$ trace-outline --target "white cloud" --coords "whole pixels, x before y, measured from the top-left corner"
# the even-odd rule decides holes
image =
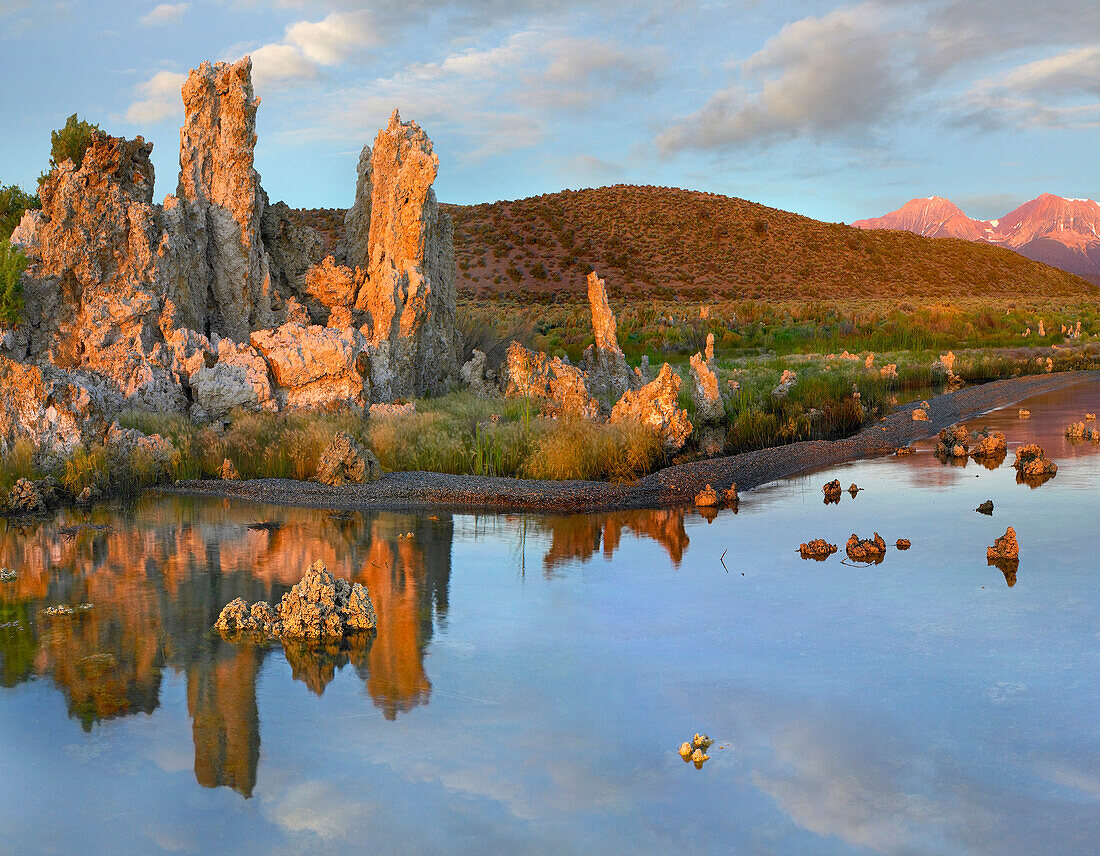
[[[378,33],[371,23],[366,12],[332,13],[319,22],[298,22],[287,28],[284,42],[298,50],[305,59],[320,65],[329,66],[341,63],[358,50],[377,46],[381,41]]]
[[[317,66],[301,55],[295,47],[285,44],[271,43],[250,52],[253,64],[252,78],[254,86],[262,94],[265,89],[299,82],[315,78],[317,74]]]
[[[164,3],[158,5],[140,19],[141,23],[148,26],[155,26],[178,22],[190,6],[188,2],[174,4]]]
[[[1006,89],[1021,91],[1065,94],[1081,91],[1100,96],[1100,45],[1064,51],[1056,55],[1018,66],[1002,76],[998,83]]]
[[[895,61],[893,45],[896,35],[887,26],[888,19],[875,4],[838,9],[820,18],[808,17],[784,26],[761,50],[739,65],[740,80],[717,92],[702,108],[659,136],[658,145],[665,153],[688,149],[723,149],[803,135],[840,135],[878,125],[910,85]]]
[[[151,78],[135,87],[139,98],[130,105],[126,113],[126,121],[134,125],[153,124],[178,116],[182,120],[182,104],[181,89],[187,78],[185,74],[166,71],[159,71]]]
[[[334,12],[317,22],[301,21],[288,26],[281,41],[266,44],[250,51],[253,61],[253,81],[258,89],[293,86],[317,78],[322,67],[337,66],[353,58],[356,54],[377,46],[381,43],[380,35],[366,10],[344,13]],[[243,48],[232,51],[238,54]]]

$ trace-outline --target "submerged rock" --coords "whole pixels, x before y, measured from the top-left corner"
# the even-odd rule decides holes
[[[879,563],[884,559],[886,551],[886,545],[879,533],[875,532],[872,539],[859,539],[857,535],[853,533],[848,540],[846,547],[846,553],[849,559],[855,562],[870,563]]]
[[[812,559],[818,561],[824,561],[831,555],[837,552],[837,546],[819,538],[800,545],[799,551],[803,559]]]
[[[226,605],[213,627],[224,635],[233,636],[252,634],[278,639],[306,639],[313,640],[338,639],[377,628],[375,611],[366,587],[334,577],[327,569],[323,561],[318,560],[307,569],[302,579],[284,596],[277,608],[261,601],[250,606],[240,597]]]
[[[361,445],[345,432],[338,432],[322,455],[318,465],[317,480],[329,485],[338,486],[376,481],[381,478],[381,466],[375,454]]]

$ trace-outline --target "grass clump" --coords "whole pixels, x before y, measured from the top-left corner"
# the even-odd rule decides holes
[[[631,482],[653,470],[663,457],[661,439],[650,429],[638,423],[629,422],[606,424],[577,420],[561,420],[548,424],[548,420],[538,420],[542,423],[535,433],[523,470],[523,475],[530,478],[558,480],[577,479]]]
[[[12,447],[0,457],[0,493],[6,495],[20,478],[36,479],[41,477],[41,473],[37,470],[34,460],[34,446],[24,437],[16,440]]]

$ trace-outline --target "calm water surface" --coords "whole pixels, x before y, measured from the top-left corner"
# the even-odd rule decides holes
[[[862,462],[761,488],[709,521],[695,512],[666,511],[567,517],[323,513],[214,500],[151,498],[129,511],[66,512],[46,524],[0,526],[0,562],[20,575],[0,592],[0,853],[761,854],[1096,854],[1100,837],[1100,574],[1096,559],[1100,447],[1064,440],[1064,426],[1100,409],[1100,387],[1082,386],[1029,400],[1032,419],[1018,420],[1015,407],[968,423],[1006,431],[1011,446],[1038,440],[1060,465],[1057,478],[1035,489],[1016,483],[1010,458],[998,467],[942,465],[924,442],[912,458]],[[380,619],[373,642],[346,652],[228,645],[207,632],[223,604],[235,597],[277,599],[317,557],[339,574],[368,584]],[[849,533],[914,543],[874,567],[852,567],[840,561]],[[1022,557],[1014,581],[985,563],[985,548],[1010,525],[1018,532]],[[718,740],[702,770],[682,762],[675,749],[699,730]],[[823,505],[819,485],[835,476],[866,489],[836,506]],[[797,545],[816,536],[842,549],[825,564],[800,560]],[[41,608],[87,602],[95,607],[79,617],[49,619]],[[246,528],[261,519],[283,523],[274,533]],[[987,497],[997,505],[991,519],[972,510]]]

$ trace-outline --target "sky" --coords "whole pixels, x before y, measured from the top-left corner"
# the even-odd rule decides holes
[[[835,223],[884,214],[914,197],[947,196],[976,218],[994,218],[1045,191],[1069,197],[1100,198],[1100,3],[1089,0],[890,0],[850,4],[814,0],[651,0],[186,0],[0,0],[1,115],[0,182],[32,188],[49,157],[49,136],[73,111],[113,134],[153,141],[158,198],[176,191],[183,79],[204,60],[235,60],[250,53],[259,108],[256,164],[270,197],[297,207],[346,207],[353,201],[357,157],[396,108],[426,129],[441,160],[436,192],[443,202],[474,203],[619,183],[673,186],[737,196]]]

